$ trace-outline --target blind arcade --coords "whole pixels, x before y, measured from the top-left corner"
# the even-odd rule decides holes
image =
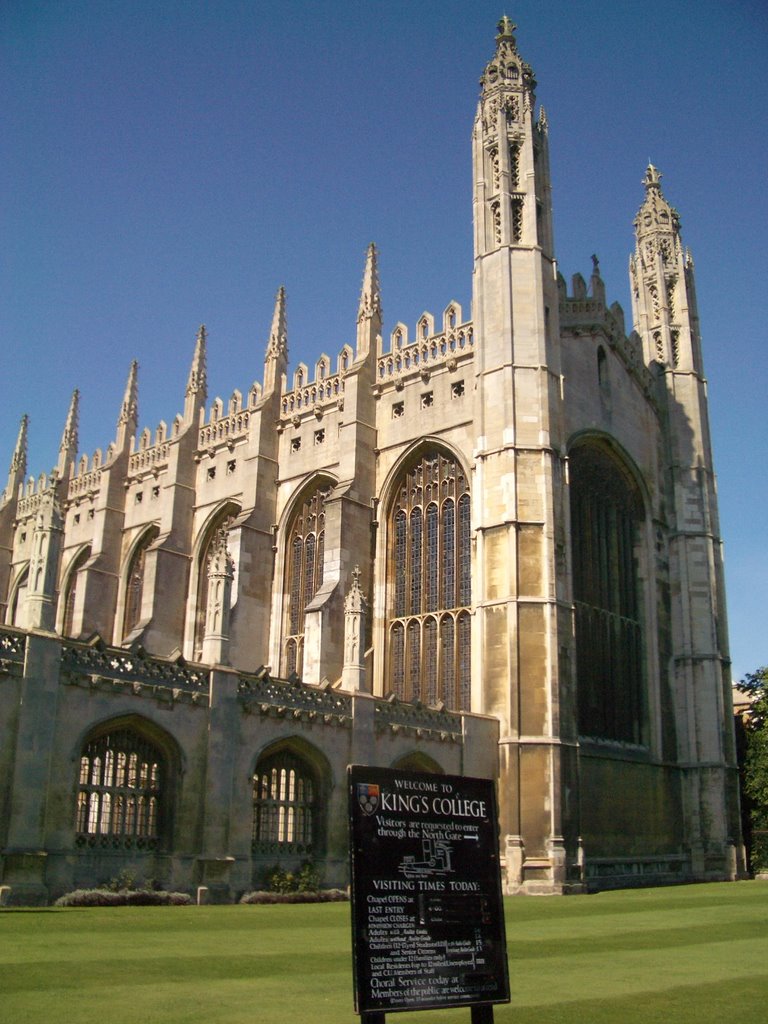
[[[499,864],[498,829],[495,790],[491,780],[354,766],[348,769],[355,1009],[367,1024],[380,1024],[386,1012],[470,1006],[474,1022],[492,1020],[492,1004],[510,1001]]]

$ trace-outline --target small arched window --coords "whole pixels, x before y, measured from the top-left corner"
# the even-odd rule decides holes
[[[253,778],[253,807],[252,850],[258,854],[301,854],[308,857],[316,852],[318,828],[318,783],[314,771],[300,756],[289,750],[283,750],[258,762]]]
[[[150,850],[158,847],[167,820],[167,809],[164,798],[167,781],[167,765],[162,753],[156,745],[132,728],[122,728],[101,735],[85,744],[80,756],[76,815],[77,845],[107,848],[130,848]]]

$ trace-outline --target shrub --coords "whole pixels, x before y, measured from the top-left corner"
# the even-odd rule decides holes
[[[283,894],[301,892],[317,892],[320,888],[320,873],[312,861],[306,860],[295,873],[282,868],[279,864],[267,870],[265,874],[266,888],[270,892]]]
[[[79,889],[65,894],[55,901],[55,906],[64,907],[104,907],[133,905],[134,906],[174,906],[189,905],[193,902],[188,894],[179,892],[157,891],[146,889],[125,889],[118,891],[108,888],[100,889]]]
[[[261,905],[290,904],[325,902],[338,902],[348,900],[348,895],[345,890],[337,889],[326,889],[328,890],[280,892],[263,890],[246,893],[240,899],[240,904]]]

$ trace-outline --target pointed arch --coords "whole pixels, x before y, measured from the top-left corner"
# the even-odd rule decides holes
[[[9,596],[6,614],[6,621],[8,625],[25,628],[26,622],[25,604],[29,580],[29,562],[27,561],[18,571],[15,579],[12,583],[9,590]]]
[[[152,525],[142,532],[132,549],[126,563],[127,567],[123,579],[124,600],[121,639],[123,643],[138,626],[142,620],[142,609],[144,594],[146,559],[147,552],[160,533],[157,525]]]
[[[404,700],[443,704],[450,709],[469,710],[471,687],[471,533],[469,475],[459,456],[442,443],[427,438],[408,452],[391,473],[384,491],[386,584],[384,601],[385,643],[384,693],[392,693]]]
[[[641,745],[647,742],[647,701],[644,659],[643,586],[638,564],[644,561],[643,544],[646,503],[639,473],[627,455],[606,437],[585,434],[572,442],[569,452],[569,482],[573,555],[573,584],[575,619],[578,723],[580,735],[603,740]]]
[[[194,616],[192,628],[192,658],[199,661],[202,657],[202,653],[208,597],[208,566],[214,542],[219,531],[223,528],[230,532],[241,512],[241,506],[235,502],[229,501],[217,507],[209,516],[200,532],[193,553],[193,568],[190,584],[191,593],[194,597]]]
[[[323,583],[325,546],[325,503],[335,484],[329,477],[317,476],[307,483],[296,496],[285,519],[285,528],[283,532],[284,572],[282,614],[282,640],[280,654],[280,661],[284,675],[295,673],[300,676],[303,668],[304,628],[306,609]]]
[[[171,844],[171,826],[175,780],[179,773],[179,755],[177,745],[165,732],[140,716],[132,715],[110,720],[91,728],[80,742],[76,755],[77,771],[74,823],[77,846],[84,848],[154,851]]]
[[[255,866],[277,862],[299,863],[304,860],[321,856],[325,848],[327,832],[325,810],[331,785],[331,772],[327,759],[316,747],[299,737],[294,736],[279,740],[266,747],[256,759],[252,777],[252,854]]]
[[[75,618],[80,570],[84,567],[91,555],[91,545],[83,545],[75,554],[71,560],[63,580],[60,592],[60,631],[63,636],[74,636]]]

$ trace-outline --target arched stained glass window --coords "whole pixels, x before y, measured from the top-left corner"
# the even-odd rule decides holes
[[[637,485],[617,458],[597,444],[581,444],[570,452],[570,481],[578,698],[579,732],[584,736],[642,745],[644,729],[643,633],[641,619],[641,587],[637,562],[643,504]]]
[[[301,757],[290,751],[282,751],[259,762],[253,777],[253,814],[252,847],[255,853],[290,853],[312,855],[316,841],[318,796],[316,778],[311,768]]]
[[[430,452],[405,468],[389,511],[389,534],[387,618],[388,628],[387,678],[389,691],[405,701],[444,702],[449,709],[470,710],[471,627],[471,566],[470,499],[468,483],[460,463],[444,452]]]
[[[293,673],[301,675],[303,664],[304,625],[306,608],[323,583],[323,570],[325,526],[325,502],[332,488],[330,484],[323,484],[310,493],[297,509],[288,529],[287,544],[288,554],[285,581],[285,621],[286,633],[283,643],[283,670],[287,676]]]
[[[166,763],[162,753],[152,742],[133,729],[123,728],[102,735],[85,744],[80,757],[76,818],[77,844],[84,847],[155,849],[159,843],[163,819],[162,806],[164,780],[167,773]]]

